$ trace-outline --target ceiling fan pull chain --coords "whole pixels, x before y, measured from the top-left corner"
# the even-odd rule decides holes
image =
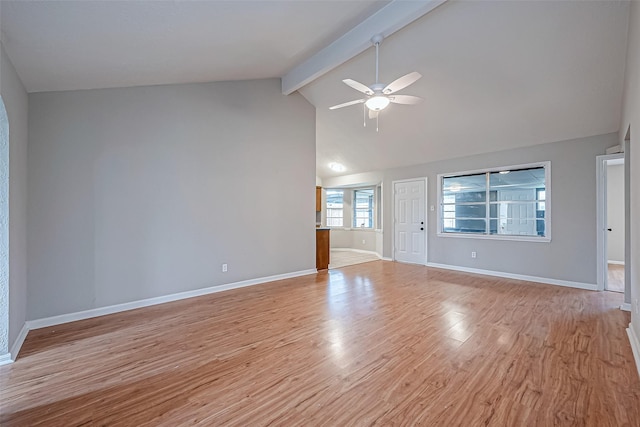
[[[363,106],[363,127],[366,127],[366,107],[364,103]]]
[[[379,116],[381,115],[377,114],[376,117],[376,132],[380,131],[379,130]]]

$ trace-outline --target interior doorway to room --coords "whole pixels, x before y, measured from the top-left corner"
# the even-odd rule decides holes
[[[426,265],[427,243],[426,193],[426,177],[421,179],[396,181],[393,182],[393,216],[392,220],[393,228],[393,257],[394,261]]]
[[[602,290],[625,293],[625,248],[626,238],[625,179],[625,164],[624,153],[604,156],[599,156],[599,216],[598,226],[599,236],[598,260],[599,266],[599,284]]]
[[[607,168],[606,177],[606,197],[607,202],[606,206],[607,242],[606,250],[607,270],[607,280],[605,284],[605,290],[619,292],[624,292],[625,284],[625,211],[624,170],[625,166],[624,161],[624,157],[606,161]]]

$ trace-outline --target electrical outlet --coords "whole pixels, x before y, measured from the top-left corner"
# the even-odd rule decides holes
[[[366,243],[364,238],[362,241],[363,246],[365,243]]]
[[[471,254],[471,258],[476,258],[477,254],[476,251],[472,251]]]
[[[227,263],[223,263],[222,266],[222,272],[226,272],[228,271],[228,267]]]

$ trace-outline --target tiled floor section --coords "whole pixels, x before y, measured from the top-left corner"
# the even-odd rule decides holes
[[[374,254],[340,250],[331,250],[330,257],[330,263],[329,268],[332,269],[344,267],[349,265],[353,265],[368,262],[379,260],[378,256]]]
[[[624,265],[608,264],[608,269],[607,290],[617,292],[624,292]]]

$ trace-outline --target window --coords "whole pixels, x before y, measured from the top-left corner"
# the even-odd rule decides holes
[[[374,188],[362,189],[354,190],[353,216],[353,228],[373,228],[374,212]]]
[[[479,236],[493,238],[549,241],[549,190],[550,162],[545,162],[540,164],[515,166],[496,169],[453,174],[439,175],[439,235]]]
[[[329,227],[343,227],[343,218],[344,196],[343,190],[331,189],[326,189],[326,225]]]

